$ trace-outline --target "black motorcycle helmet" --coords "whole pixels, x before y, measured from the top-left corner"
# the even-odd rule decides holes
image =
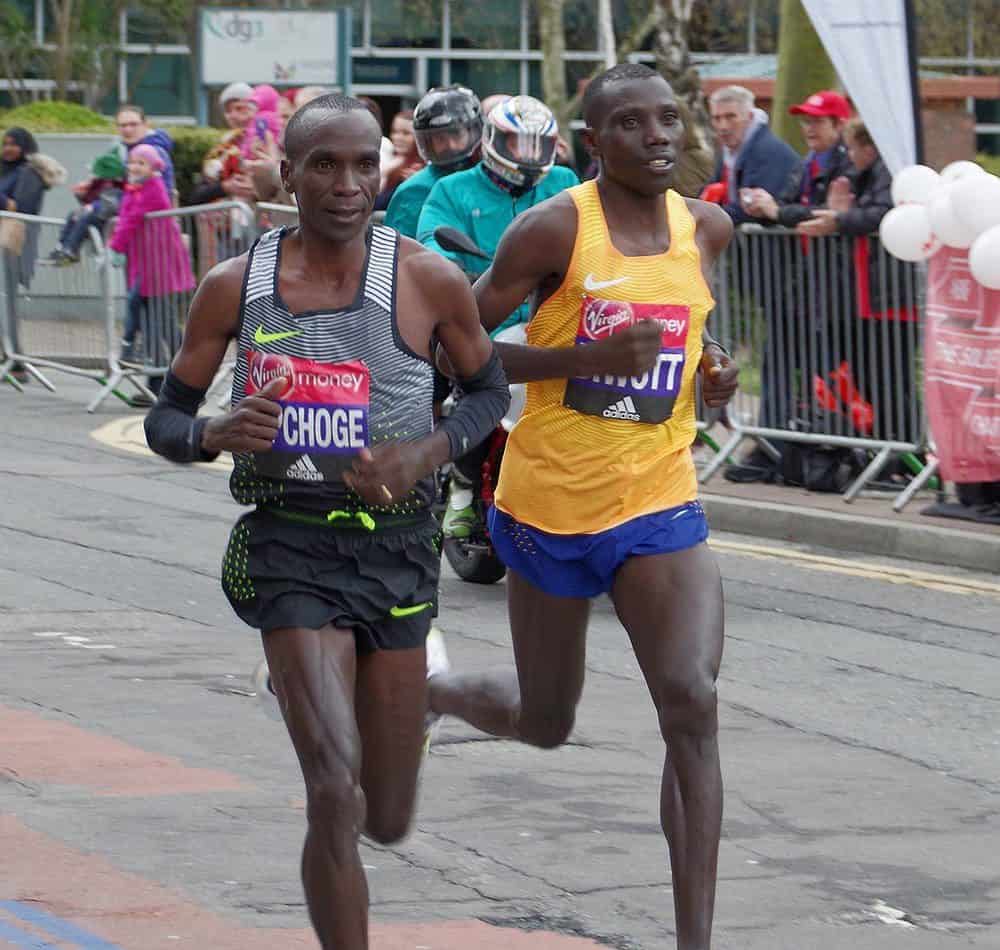
[[[482,139],[483,121],[480,100],[469,88],[457,84],[444,87],[437,87],[430,89],[415,107],[413,117],[413,130],[417,148],[424,161],[444,170],[454,170],[472,164],[477,160]]]

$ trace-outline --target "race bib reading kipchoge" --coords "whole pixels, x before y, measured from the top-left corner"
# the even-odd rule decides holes
[[[567,408],[603,418],[657,424],[670,418],[683,380],[687,339],[690,322],[690,309],[687,305],[634,303],[606,300],[585,296],[581,306],[581,317],[575,341],[576,345],[588,345],[608,338],[643,320],[656,320],[662,328],[660,350],[656,362],[651,370],[639,376],[603,375],[573,378],[567,382],[563,403]]]
[[[286,386],[277,400],[281,408],[280,426],[271,451],[254,453],[258,472],[273,478],[320,482],[338,479],[358,451],[369,445],[370,373],[364,361],[354,361],[332,364],[279,354],[271,354],[249,351],[246,396],[253,395],[276,379],[286,380]]]

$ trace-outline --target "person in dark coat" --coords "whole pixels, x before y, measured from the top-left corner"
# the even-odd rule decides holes
[[[882,219],[894,205],[891,192],[892,177],[864,123],[855,117],[844,128],[844,140],[853,166],[848,175],[831,183],[826,209],[813,210],[813,217],[797,226],[797,232],[811,238],[839,234],[849,237],[853,276],[850,312],[842,315],[839,338],[844,359],[823,383],[830,406],[835,401],[855,406],[854,413],[873,438],[915,441],[918,437],[918,420],[911,403],[914,358],[916,309],[914,266],[891,257],[882,248],[877,235]]]
[[[760,426],[779,429],[806,426],[814,430],[812,376],[834,368],[826,362],[831,354],[829,321],[843,295],[840,291],[845,266],[833,248],[821,249],[830,256],[828,265],[817,269],[817,261],[809,258],[809,245],[790,245],[788,238],[776,236],[767,242],[762,267],[768,272],[764,282],[773,289],[770,299],[762,302],[768,325],[761,369]],[[744,210],[755,222],[792,229],[813,218],[817,210],[825,208],[834,182],[847,176],[852,168],[842,131],[852,112],[846,98],[834,91],[826,90],[815,93],[788,111],[799,116],[808,149],[804,164],[790,176],[781,190],[774,195],[762,188],[747,188],[741,195]],[[728,465],[724,475],[731,481],[771,481],[781,469],[758,447],[743,465]],[[784,446],[773,443],[780,453]]]
[[[51,157],[39,153],[35,138],[25,128],[13,127],[4,131],[0,153],[0,210],[26,215],[40,215],[45,192],[65,180],[66,170]],[[18,285],[28,290],[34,275],[38,252],[39,228],[36,224],[25,224],[21,219],[8,219],[9,244],[0,249],[2,261],[7,313],[7,327],[11,345],[15,354],[19,350],[17,305]],[[28,380],[22,364],[14,364],[10,372],[20,383]]]
[[[725,86],[712,93],[709,101],[712,124],[721,149],[712,179],[700,197],[720,204],[737,225],[753,219],[741,205],[740,192],[747,188],[760,188],[770,193],[779,193],[791,178],[802,171],[802,159],[789,145],[777,137],[768,126],[768,116],[763,110],[756,108],[753,92],[741,86]]]

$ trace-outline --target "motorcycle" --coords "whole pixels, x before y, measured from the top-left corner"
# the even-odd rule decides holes
[[[451,567],[460,578],[470,583],[493,584],[505,577],[506,568],[496,553],[490,538],[486,515],[493,502],[507,437],[523,410],[526,397],[526,385],[514,383],[511,388],[511,404],[503,419],[486,441],[484,458],[478,472],[479,478],[473,487],[471,503],[475,514],[475,526],[468,537],[443,537],[443,551]],[[445,250],[466,254],[487,261],[492,260],[468,236],[454,228],[440,227],[433,232],[438,243]],[[521,344],[526,343],[525,324],[517,324],[494,335],[494,341]],[[451,472],[444,474],[441,484],[442,518],[453,486]]]

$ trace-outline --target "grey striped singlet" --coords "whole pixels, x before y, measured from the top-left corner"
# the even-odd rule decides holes
[[[250,252],[240,313],[237,362],[234,372],[232,403],[234,407],[246,394],[250,352],[276,354],[332,365],[362,360],[370,372],[370,400],[367,425],[371,446],[388,441],[415,441],[433,432],[433,370],[429,361],[409,349],[398,331],[396,309],[396,289],[399,234],[390,228],[374,225],[368,234],[368,254],[358,294],[352,306],[339,310],[290,313],[277,289],[282,245],[289,230],[280,227],[261,236]],[[374,509],[349,490],[340,477],[320,477],[309,452],[302,452],[285,470],[282,478],[261,473],[255,454],[237,454],[229,489],[239,504],[260,504],[323,513],[334,510],[409,515],[429,509],[433,496],[433,478],[418,483],[407,497],[388,507]]]

